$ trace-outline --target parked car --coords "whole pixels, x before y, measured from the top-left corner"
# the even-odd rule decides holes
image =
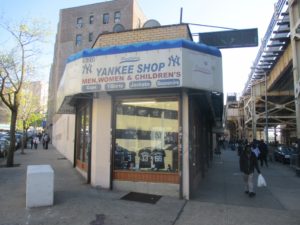
[[[23,135],[19,133],[16,133],[15,136],[17,144],[16,148],[19,149],[22,145],[22,143]]]
[[[9,145],[10,143],[10,135],[8,134],[9,135],[5,135],[0,138],[3,139],[9,140],[8,141]],[[17,140],[16,138],[15,145],[15,150],[17,150],[18,145]]]
[[[281,146],[276,147],[273,154],[274,154],[274,160],[277,161],[284,163],[290,163],[290,160],[291,156],[293,153],[291,149],[288,147],[283,145]]]
[[[9,147],[10,142],[5,137],[1,137],[0,140],[0,157],[6,157]]]

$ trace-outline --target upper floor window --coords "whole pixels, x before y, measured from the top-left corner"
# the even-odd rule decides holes
[[[93,24],[94,22],[94,15],[90,15],[89,20],[89,24]]]
[[[89,42],[93,41],[93,33],[91,31],[89,34]]]
[[[82,35],[81,34],[77,34],[76,36],[76,40],[75,44],[76,46],[80,46],[82,43]]]
[[[80,17],[78,18],[77,19],[77,27],[80,28],[83,26],[83,19],[84,18]]]
[[[103,24],[108,24],[109,22],[109,13],[104,13],[103,16]]]
[[[114,13],[114,23],[120,23],[121,15],[120,11],[118,11]]]

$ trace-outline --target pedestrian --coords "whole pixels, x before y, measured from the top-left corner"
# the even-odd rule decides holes
[[[44,132],[41,139],[42,141],[43,149],[45,149],[45,140],[44,136],[45,138],[45,134]]]
[[[245,193],[249,195],[249,197],[253,197],[255,196],[254,187],[254,167],[257,171],[259,175],[261,173],[258,164],[258,160],[254,152],[252,151],[251,150],[251,146],[249,145],[247,145],[241,154],[239,164],[240,162],[240,169],[242,173],[243,171],[243,180],[245,184]]]
[[[268,147],[264,141],[263,138],[260,142],[258,147],[260,151],[260,158],[259,156],[260,162],[260,166],[263,167],[264,162],[267,168],[268,166],[268,159],[267,161],[268,153]]]
[[[36,135],[33,140],[34,148],[37,149],[39,143],[39,139]]]
[[[260,149],[259,151],[257,140],[254,139],[252,145],[251,146],[251,150],[255,155],[257,158],[258,160],[260,156]]]
[[[240,156],[245,147],[244,148],[244,144],[242,140],[240,140],[238,144],[238,148],[237,146],[238,151],[237,152],[238,156]]]
[[[31,148],[32,150],[33,148],[33,143],[34,145],[33,141],[33,137],[31,137],[31,142],[30,140]]]
[[[48,149],[48,145],[50,141],[50,138],[48,134],[46,132],[43,137],[43,141],[44,149],[48,150],[46,149]]]

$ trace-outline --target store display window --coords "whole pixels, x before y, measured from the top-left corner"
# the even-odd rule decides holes
[[[85,171],[87,171],[88,167],[88,160],[89,156],[88,153],[90,152],[91,144],[91,129],[90,131],[91,125],[90,127],[91,121],[91,106],[89,102],[84,104],[79,104],[77,111],[76,120],[77,118],[76,139],[76,166],[81,169]]]
[[[115,103],[116,123],[114,151],[114,170],[131,171],[144,171],[167,172],[178,172],[178,131],[179,127],[178,116],[178,98],[160,98],[158,99],[127,99],[117,100]]]

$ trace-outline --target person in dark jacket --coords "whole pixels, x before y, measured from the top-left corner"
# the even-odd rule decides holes
[[[258,160],[254,152],[251,151],[251,146],[249,145],[247,145],[241,154],[239,164],[240,162],[240,169],[242,173],[243,171],[243,179],[245,183],[245,193],[249,195],[249,197],[254,197],[255,195],[254,188],[254,184],[253,180],[254,176],[254,170],[255,168],[259,175],[260,174],[260,170],[258,164]]]
[[[259,146],[260,154],[260,166],[263,167],[264,162],[266,166],[267,168],[268,166],[268,159],[267,161],[268,153],[268,147],[266,143],[265,143],[263,139],[260,142],[258,148]]]

